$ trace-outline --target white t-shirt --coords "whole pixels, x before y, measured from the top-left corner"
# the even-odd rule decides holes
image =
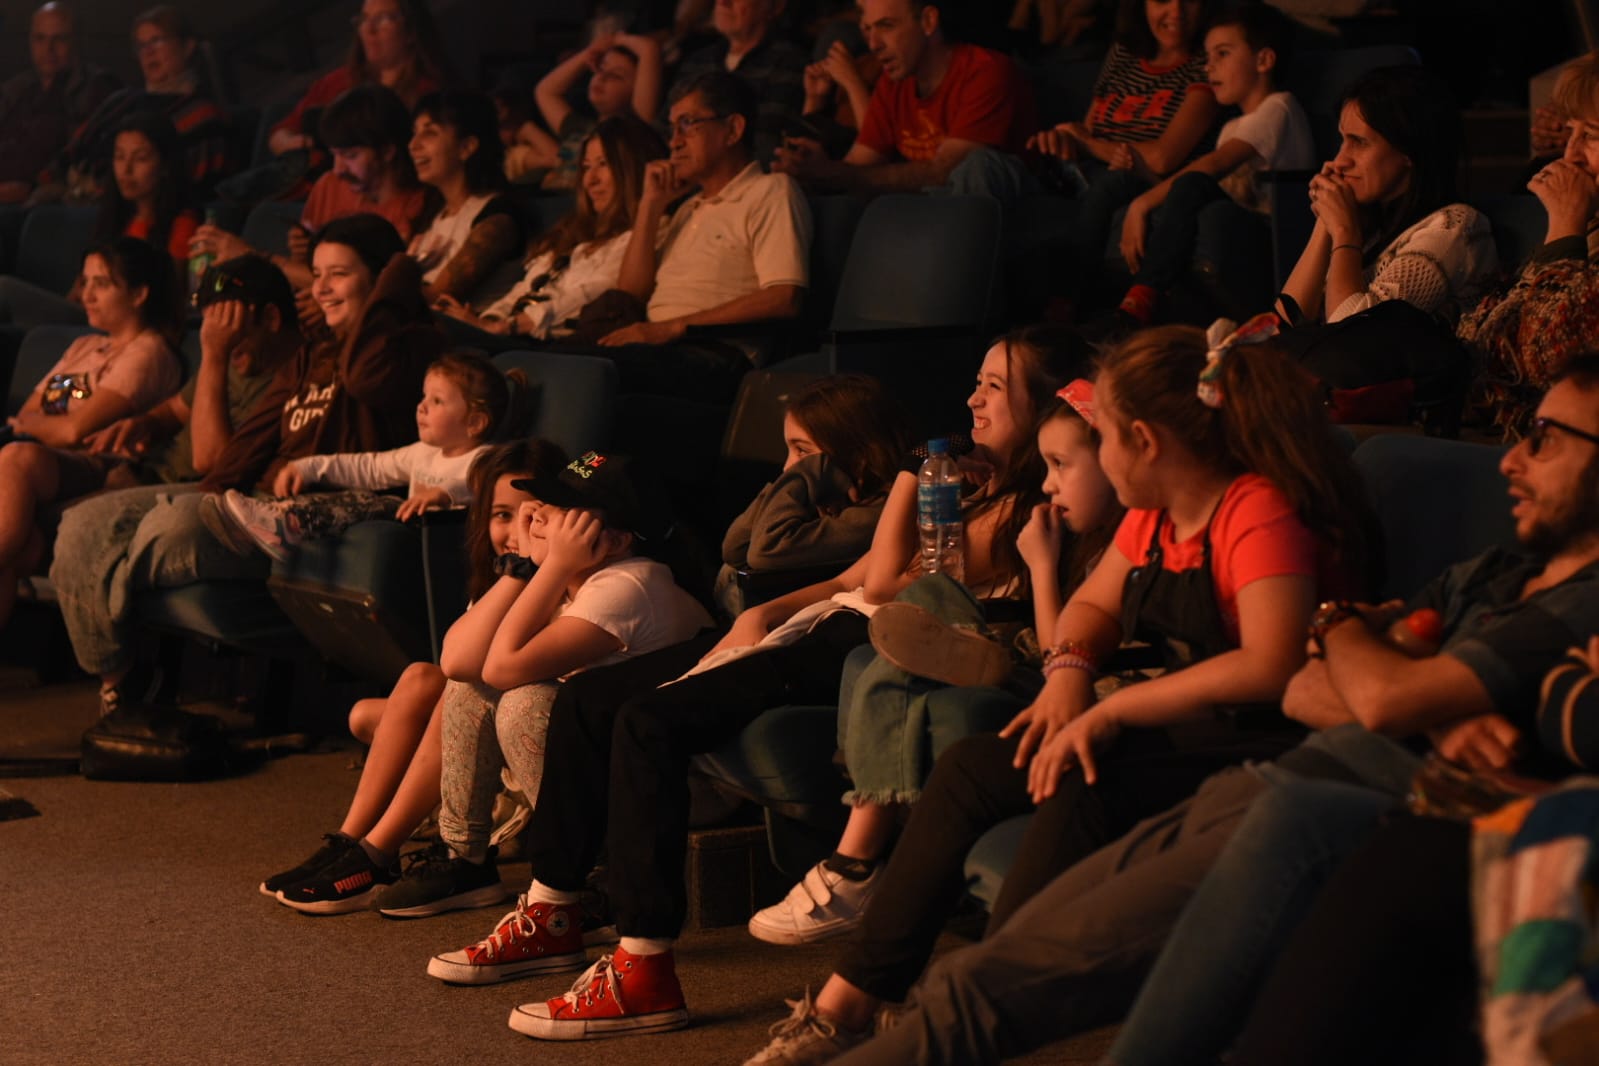
[[[1218,146],[1232,140],[1244,141],[1253,148],[1255,154],[1248,162],[1221,178],[1219,182],[1224,191],[1238,203],[1253,210],[1265,211],[1265,198],[1259,194],[1256,177],[1263,170],[1307,170],[1316,167],[1316,152],[1308,118],[1296,98],[1286,90],[1269,94],[1253,112],[1235,117],[1224,124],[1216,140]]]
[[[469,473],[472,462],[485,449],[481,446],[454,457],[446,457],[438,447],[417,442],[400,448],[377,453],[348,453],[315,455],[294,460],[292,464],[307,481],[357,489],[381,490],[407,485],[410,494],[415,496],[421,489],[441,488],[448,494],[452,506],[463,507],[471,503]]]
[[[661,233],[656,281],[646,316],[653,322],[684,317],[776,285],[808,286],[808,258],[813,226],[809,205],[796,183],[787,175],[763,173],[753,162],[713,197],[696,194],[679,207]]]
[[[634,556],[611,564],[588,578],[573,596],[557,607],[556,617],[577,617],[598,627],[622,642],[619,650],[589,665],[588,669],[628,659],[683,642],[713,622],[701,604],[676,584],[668,566],[644,557]]]
[[[482,313],[487,318],[509,319],[518,301],[533,293],[533,283],[541,278],[548,278],[537,293],[546,299],[528,302],[515,332],[543,339],[558,331],[560,325],[578,314],[598,296],[618,285],[621,265],[630,240],[630,232],[625,232],[607,240],[579,244],[572,252],[566,267],[553,277],[548,277],[554,265],[554,253],[546,252],[529,261],[522,279]]]

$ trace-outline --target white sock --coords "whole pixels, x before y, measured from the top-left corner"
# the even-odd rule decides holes
[[[531,900],[555,904],[569,905],[578,903],[581,897],[580,893],[554,889],[536,879],[532,879],[527,897]]]
[[[638,956],[663,954],[671,951],[674,943],[673,939],[644,938],[624,936],[620,938],[619,947],[631,955]]]

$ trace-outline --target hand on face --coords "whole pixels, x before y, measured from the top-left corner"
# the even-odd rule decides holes
[[[220,300],[209,305],[203,310],[200,337],[202,356],[207,352],[225,357],[231,354],[242,338],[256,323],[256,314],[246,304],[238,300]]]
[[[1527,187],[1540,201],[1548,213],[1551,233],[1558,235],[1574,235],[1584,233],[1589,220],[1599,208],[1599,186],[1594,179],[1575,164],[1565,159],[1560,159],[1549,164],[1537,172],[1528,183]]]
[[[1061,547],[1061,521],[1052,504],[1045,502],[1034,506],[1029,519],[1017,538],[1017,548],[1025,564],[1034,572],[1054,570],[1059,558]]]
[[[654,160],[646,163],[643,174],[643,186],[639,210],[658,214],[664,211],[665,207],[687,190],[688,185],[677,173],[671,160]]]
[[[1363,243],[1361,231],[1360,208],[1353,190],[1330,162],[1324,166],[1319,174],[1310,181],[1309,196],[1312,212],[1330,234],[1335,245],[1348,243],[1359,245]]]
[[[552,516],[545,522],[543,530],[547,545],[547,555],[544,565],[569,576],[595,567],[604,561],[609,548],[603,523],[594,512],[579,508],[571,508]]]
[[[842,41],[835,40],[821,64],[833,81],[848,90],[865,88],[865,83],[860,74],[854,57]],[[858,120],[865,116],[856,116]]]

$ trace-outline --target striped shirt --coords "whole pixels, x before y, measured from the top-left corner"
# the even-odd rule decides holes
[[[1162,135],[1191,92],[1212,93],[1205,70],[1204,55],[1198,55],[1176,67],[1157,67],[1118,44],[1113,46],[1095,83],[1088,123],[1094,136],[1114,142],[1138,143],[1156,140]]]

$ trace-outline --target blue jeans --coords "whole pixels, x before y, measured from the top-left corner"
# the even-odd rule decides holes
[[[1402,770],[1383,784],[1359,785],[1303,778],[1268,767],[1263,772],[1273,786],[1254,803],[1184,911],[1142,989],[1107,1058],[1118,1066],[1145,1066],[1213,1061],[1227,1046],[1242,1023],[1271,964],[1325,882],[1341,862],[1376,831],[1383,815],[1399,802],[1392,786],[1407,776]],[[1396,768],[1406,761],[1397,749]]]

